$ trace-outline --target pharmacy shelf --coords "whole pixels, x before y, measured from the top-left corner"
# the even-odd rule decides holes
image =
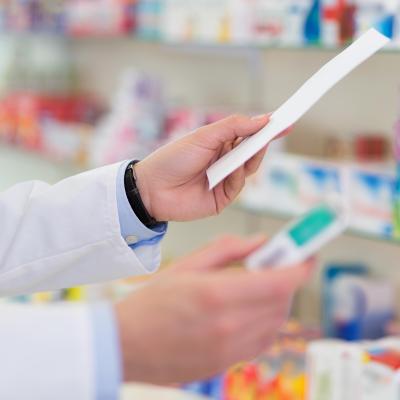
[[[66,37],[66,39],[72,42],[78,42],[80,41],[88,43],[102,40],[116,40],[114,41],[130,39],[136,42],[146,44],[152,44],[158,46],[173,48],[184,50],[199,51],[204,51],[208,50],[213,51],[217,50],[230,51],[247,51],[251,50],[268,51],[315,51],[338,52],[346,47],[338,46],[327,47],[320,45],[313,45],[305,46],[272,44],[254,43],[215,42],[197,41],[172,41],[160,39],[151,39],[134,36],[84,36],[82,37]],[[383,50],[383,52],[398,52],[400,49],[395,48]]]
[[[183,49],[198,50],[251,50],[274,51],[310,51],[339,52],[346,48],[350,43],[346,45],[334,45],[312,44],[295,44],[275,42],[271,43],[259,42],[219,42],[195,40],[191,41],[179,40],[171,40],[158,37],[147,37],[131,34],[117,34],[83,35],[81,36],[67,35],[55,32],[19,32],[15,33],[9,32],[0,32],[0,34],[24,37],[27,36],[46,36],[57,37],[72,42],[88,42],[86,43],[108,40],[114,41],[123,40],[130,40],[138,42]],[[387,47],[379,52],[384,53],[392,53],[396,54],[400,52],[400,44]]]
[[[160,46],[171,47],[181,49],[193,50],[198,50],[202,51],[207,50],[245,51],[252,50],[267,51],[274,51],[325,52],[339,52],[345,49],[350,43],[346,45],[337,45],[309,44],[288,44],[276,42],[272,43],[254,42],[223,42],[201,41],[197,40],[187,41],[170,40],[162,38],[152,38],[135,35],[89,35],[85,36],[63,36],[68,40],[72,42],[77,41],[100,41],[108,39],[117,41],[120,40],[130,40],[146,44],[146,43]],[[380,51],[380,53],[391,54],[395,54],[400,53],[400,44],[387,47]]]
[[[283,221],[288,221],[292,220],[296,216],[290,213],[280,212],[275,210],[256,208],[245,203],[240,200],[233,205],[234,209],[239,212],[244,213],[257,218],[268,218],[277,219]],[[354,229],[350,229],[345,233],[355,237],[367,240],[377,241],[395,246],[400,246],[400,240],[393,238],[376,235],[372,233],[365,232],[358,230]]]
[[[0,144],[0,191],[4,190],[17,183],[36,179],[45,181],[49,183],[54,183],[62,179],[83,171],[82,169],[70,163],[58,162],[46,158],[39,154],[34,153],[15,147],[3,144]],[[289,220],[295,216],[292,214],[273,210],[256,208],[247,204],[242,201],[237,201],[234,206],[235,210],[260,218],[272,218],[282,220]],[[351,229],[348,234],[364,239],[384,242],[393,245],[400,246],[400,241],[393,238],[384,237],[357,230]]]

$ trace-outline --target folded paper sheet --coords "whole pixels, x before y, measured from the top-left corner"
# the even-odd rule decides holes
[[[391,40],[374,29],[371,29],[362,36],[350,46],[324,66],[312,77],[287,101],[278,110],[272,114],[269,124],[259,132],[244,141],[236,148],[220,159],[207,170],[207,174],[209,181],[210,189],[212,189],[228,176],[241,166],[277,136],[296,122],[320,99],[334,86],[357,67],[386,45]]]

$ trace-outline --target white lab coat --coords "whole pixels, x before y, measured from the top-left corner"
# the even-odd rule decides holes
[[[116,182],[119,165],[113,165],[72,177],[52,186],[39,182],[34,182],[19,184],[0,195],[0,295],[5,296],[70,287],[76,285],[116,279],[149,272],[121,237],[116,196]],[[45,307],[1,305],[0,310],[0,400],[94,400],[94,357],[92,343],[92,334],[88,308],[84,306],[51,306]],[[154,259],[154,248],[149,248],[149,259]]]

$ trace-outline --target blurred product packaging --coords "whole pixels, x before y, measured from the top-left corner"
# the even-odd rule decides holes
[[[274,345],[256,360],[249,362],[245,362],[232,368],[222,375],[206,381],[194,383],[186,386],[185,389],[190,392],[206,396],[211,399],[220,400],[272,400],[276,399],[295,400],[306,400],[306,394],[307,382],[305,357],[308,344],[320,338],[320,330],[307,328],[291,320],[282,330],[278,336]]]
[[[245,206],[256,210],[276,212],[285,215],[299,215],[314,206],[333,197],[340,197],[348,204],[351,214],[350,226],[354,229],[367,233],[389,238],[393,237],[393,214],[395,174],[392,169],[377,165],[364,165],[347,162],[331,162],[287,154],[278,152],[266,158],[259,172],[247,186],[241,198],[241,203]]]
[[[165,114],[162,85],[159,81],[129,69],[122,78],[121,82],[110,111],[98,125],[96,138],[93,144],[91,160],[92,165],[103,165],[130,158],[133,153],[139,158],[148,154],[160,140]]]
[[[307,353],[307,358],[309,382],[308,400],[341,400],[345,399],[370,400],[398,400],[400,396],[400,339],[392,338],[379,341],[353,344],[329,340],[318,341],[311,344]]]
[[[354,145],[354,156],[356,161],[362,163],[384,163],[388,161],[390,155],[389,152],[390,147],[389,140],[384,134],[378,134],[357,134],[354,140],[353,147]]]
[[[181,106],[170,106],[165,97],[164,85],[161,81],[153,76],[134,70],[127,70],[121,80],[115,97],[111,102],[111,109],[99,122],[93,142],[91,154],[91,164],[95,166],[107,164],[130,158],[134,154],[140,158],[146,156],[160,146],[170,141],[185,135],[206,124],[212,123],[226,116],[226,112],[216,110],[210,111]]]
[[[4,95],[17,92],[25,91],[60,95],[69,94],[76,89],[76,74],[74,64],[69,45],[63,38],[44,34],[33,35],[27,34],[13,35],[0,35],[0,50],[1,54],[0,63],[0,95]]]
[[[69,0],[64,2],[66,21],[67,33],[76,36],[98,35],[103,36],[126,34],[132,31],[135,25],[134,5],[136,4],[136,0],[126,0],[122,1],[110,0]]]
[[[394,215],[395,235],[396,239],[400,239],[400,115],[395,127],[394,146],[394,150],[395,158],[397,166],[397,175],[395,185]]]
[[[17,35],[5,35],[0,38],[0,49],[2,56],[0,60],[0,139],[5,142],[38,152],[56,160],[67,160],[84,164],[88,156],[93,127],[104,110],[100,103],[92,96],[79,92],[73,60],[68,43],[61,37],[40,33],[33,35],[22,33]]]
[[[356,270],[350,268],[337,275],[334,279],[326,280],[323,286],[324,306],[322,311],[325,322],[329,330],[326,334],[330,337],[351,341],[357,341],[366,339],[371,340],[379,339],[385,336],[387,327],[395,318],[395,288],[392,283],[375,279],[367,276],[363,276],[354,273]]]
[[[400,38],[400,10],[397,1],[389,0],[188,0],[16,0],[0,2],[0,30],[18,32],[48,32],[78,36],[110,36],[135,34],[142,38],[179,42],[222,43],[293,46],[313,45],[336,46],[343,46],[373,25],[393,40],[393,45],[398,47]]]
[[[318,43],[320,34],[320,17],[319,0],[224,0],[220,1],[206,0],[164,0],[161,15],[161,37],[168,41],[196,41],[210,43],[217,42],[221,43],[230,42],[241,44],[250,43],[259,43],[268,45],[295,45],[314,44]]]

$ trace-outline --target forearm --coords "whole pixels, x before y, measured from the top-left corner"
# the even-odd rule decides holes
[[[38,182],[25,183],[14,187],[0,195],[0,219],[2,223],[0,230],[0,295],[11,295],[36,291],[50,290],[84,284],[116,279],[134,275],[147,273],[155,267],[146,269],[121,235],[121,230],[117,200],[116,187],[120,165],[114,165],[95,170],[66,179],[53,186]]]

